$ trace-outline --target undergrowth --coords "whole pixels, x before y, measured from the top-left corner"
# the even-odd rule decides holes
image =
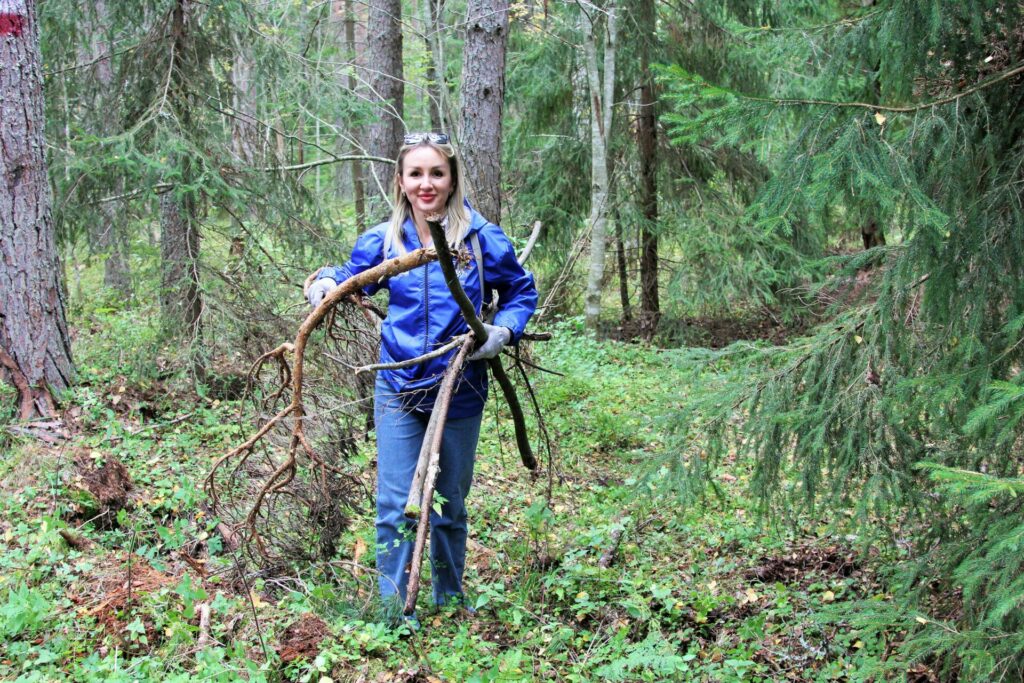
[[[650,347],[600,341],[583,333],[580,320],[542,324],[555,338],[534,347],[532,361],[561,375],[536,371],[531,376],[550,439],[552,468],[533,478],[519,465],[508,421],[492,400],[487,409],[470,503],[471,525],[466,582],[476,617],[421,606],[421,631],[390,626],[374,603],[372,512],[354,518],[330,562],[258,568],[227,548],[199,485],[213,458],[243,438],[235,403],[196,396],[183,380],[161,373],[163,349],[139,311],[108,311],[77,324],[81,383],[64,399],[75,433],[67,443],[51,447],[18,439],[2,465],[0,584],[0,678],[19,681],[246,680],[488,681],[853,680],[884,658],[892,635],[856,630],[842,616],[842,606],[859,599],[889,605],[892,599],[876,570],[884,557],[835,532],[834,521],[807,513],[775,525],[758,517],[748,491],[752,464],[738,457],[717,478],[719,495],[685,508],[662,494],[663,415],[681,392],[700,392],[700,385],[680,386],[673,359]],[[83,494],[83,474],[114,460],[123,462],[133,485],[115,512]],[[121,355],[125,334],[140,352],[130,361]],[[372,457],[361,476],[372,485]],[[201,614],[208,609],[209,627],[201,627]]]

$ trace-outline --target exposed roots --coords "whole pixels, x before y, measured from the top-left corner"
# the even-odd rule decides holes
[[[248,384],[254,396],[262,372],[269,363],[277,369],[276,387],[255,404],[259,414],[269,415],[244,442],[215,461],[205,480],[213,510],[229,519],[242,519],[243,505],[238,500],[253,500],[244,512],[244,520],[228,527],[235,538],[248,541],[265,560],[292,544],[267,540],[266,535],[275,535],[280,527],[309,530],[309,516],[323,516],[328,509],[353,506],[354,495],[365,488],[357,477],[340,469],[337,461],[318,454],[306,431],[311,424],[305,401],[305,351],[311,335],[326,320],[328,331],[326,341],[350,342],[362,336],[354,345],[365,354],[374,350],[375,327],[380,312],[356,295],[365,286],[436,260],[434,249],[419,249],[399,258],[391,259],[348,280],[331,292],[300,326],[294,341],[281,344],[260,356],[250,367]],[[340,416],[331,415],[316,423],[326,434],[319,435],[329,441],[333,430],[336,450],[348,455],[356,449],[352,433],[338,436],[335,423]],[[336,330],[338,304],[345,302],[347,311],[355,311],[364,319],[358,334],[351,329],[339,339]],[[273,442],[280,426],[287,426],[290,432],[283,460],[275,459],[271,453],[282,446]],[[234,504],[225,505],[220,493],[231,488]],[[220,469],[228,463],[234,464],[229,477],[219,476]],[[321,551],[333,546],[333,540],[320,537]],[[249,461],[255,453],[262,453],[260,464]],[[295,490],[300,470],[303,490]],[[280,404],[290,390],[290,401],[282,408]],[[255,490],[245,485],[250,481],[257,483]],[[291,503],[283,510],[280,505],[286,501]],[[297,508],[304,510],[305,515],[297,515]],[[329,526],[339,526],[336,519]]]

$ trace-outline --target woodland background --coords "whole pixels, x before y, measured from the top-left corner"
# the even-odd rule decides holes
[[[588,1],[423,0],[47,2],[0,2],[0,83],[5,191],[0,196],[0,471],[1,475],[0,677],[13,680],[806,680],[1011,681],[1024,679],[1024,505],[1022,334],[1024,327],[1024,4],[1011,1],[598,0]],[[246,374],[258,356],[291,338],[308,311],[300,289],[311,269],[344,259],[359,232],[387,217],[387,178],[403,131],[448,131],[466,159],[473,203],[522,246],[539,220],[541,237],[530,261],[545,304],[531,327],[554,335],[523,350],[518,391],[539,408],[529,423],[543,467],[535,478],[517,466],[504,404],[492,398],[479,455],[467,576],[477,617],[426,613],[420,633],[392,629],[373,603],[372,429],[352,366],[373,361],[373,332],[350,310],[316,335],[307,376],[310,436],[325,464],[301,462],[294,482],[271,496],[257,519],[271,550],[262,554],[233,535],[258,485],[279,462],[288,435],[273,433],[253,459],[220,478],[218,507],[203,484],[212,465],[265,419],[279,377]]]

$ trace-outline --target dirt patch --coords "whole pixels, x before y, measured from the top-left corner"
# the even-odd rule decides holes
[[[74,459],[74,474],[69,489],[72,502],[71,519],[75,521],[91,521],[100,528],[110,528],[117,525],[117,513],[126,505],[129,493],[134,487],[125,465],[116,456],[100,454],[96,451],[79,453]]]
[[[690,318],[685,321],[689,343],[714,348],[722,348],[738,341],[767,341],[775,345],[785,344],[790,337],[801,332],[805,327],[801,324],[787,325],[770,312],[763,312],[749,316],[733,318],[720,318],[704,317]]]
[[[809,574],[825,574],[844,577],[850,577],[859,567],[852,550],[835,545],[827,546],[817,546],[809,543],[794,547],[788,552],[782,555],[761,559],[759,564],[746,573],[748,579],[769,583],[801,584]]]
[[[319,653],[321,642],[330,635],[329,627],[323,620],[315,615],[307,613],[287,627],[282,634],[276,650],[284,664],[299,659],[313,660]]]
[[[161,572],[144,563],[134,562],[130,567],[126,564],[103,578],[99,582],[69,594],[70,601],[79,607],[79,614],[95,617],[99,626],[126,650],[137,651],[142,647],[153,648],[159,644],[164,634],[154,626],[152,618],[145,610],[138,610],[137,614],[145,628],[146,644],[142,643],[137,634],[130,634],[125,628],[134,621],[136,613],[132,608],[143,596],[156,591],[174,582],[176,577]]]

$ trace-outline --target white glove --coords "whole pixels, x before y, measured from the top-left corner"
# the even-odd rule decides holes
[[[472,361],[490,359],[496,357],[504,346],[511,340],[511,331],[505,327],[492,325],[483,323],[488,335],[486,342],[478,348],[469,356],[468,360]]]
[[[339,285],[331,278],[327,277],[317,279],[308,289],[306,293],[307,299],[311,307],[315,308],[319,306],[327,294]]]

